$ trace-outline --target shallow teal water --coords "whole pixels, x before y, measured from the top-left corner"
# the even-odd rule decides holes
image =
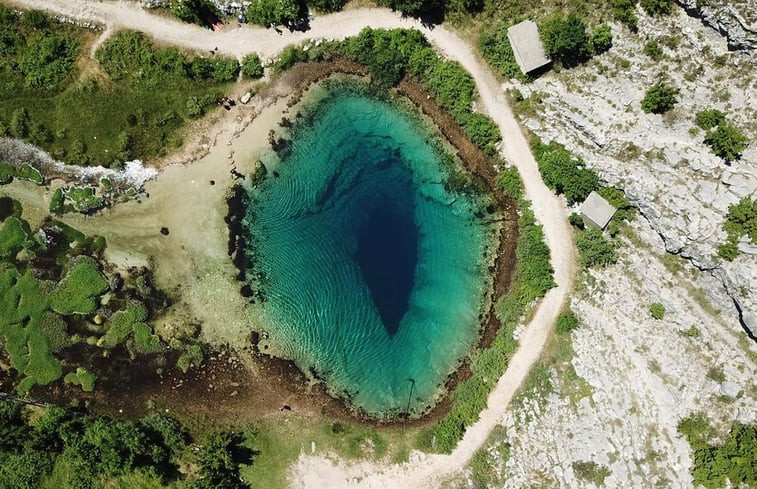
[[[268,328],[269,341],[306,371],[313,371],[324,380],[333,394],[348,398],[352,405],[371,415],[385,417],[405,412],[409,399],[410,413],[421,413],[440,394],[444,383],[473,345],[479,330],[479,315],[488,283],[486,253],[494,231],[474,215],[479,207],[467,197],[447,194],[442,183],[446,173],[432,142],[435,137],[402,107],[349,85],[333,83],[307,111],[306,121],[295,124],[291,150],[280,159],[272,152],[263,158],[270,174],[258,188],[250,191],[251,202],[246,219],[255,266],[250,276],[264,275],[263,280],[250,280],[265,293],[265,301],[257,306]]]

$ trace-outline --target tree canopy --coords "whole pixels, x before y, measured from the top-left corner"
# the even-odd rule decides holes
[[[555,13],[543,20],[540,25],[540,33],[544,44],[545,50],[550,57],[559,61],[565,66],[573,66],[588,59],[590,52],[585,23],[577,14],[571,13],[565,16],[561,13]]]
[[[649,89],[641,102],[641,108],[646,113],[650,113],[661,114],[666,112],[673,108],[677,102],[677,97],[679,90],[662,82],[658,82]]]

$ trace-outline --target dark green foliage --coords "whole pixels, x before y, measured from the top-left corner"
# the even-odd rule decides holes
[[[637,0],[611,0],[613,15],[616,19],[628,27],[632,32],[636,32],[638,29],[638,18],[635,12],[635,7],[637,3]]]
[[[443,0],[378,0],[376,3],[381,6],[388,7],[394,10],[398,10],[404,14],[415,15],[434,12],[432,11],[443,8]]]
[[[17,138],[24,138],[28,136],[29,132],[29,114],[25,107],[15,109],[11,117],[9,129],[10,135]]]
[[[515,23],[511,21],[506,21],[495,25],[489,29],[484,30],[479,38],[478,47],[481,53],[491,66],[498,70],[499,74],[507,79],[515,79],[525,82],[530,81],[530,77],[523,74],[517,64],[511,45],[507,36],[507,29]]]
[[[593,29],[591,36],[591,43],[592,49],[595,54],[600,54],[609,50],[612,46],[612,42],[613,40],[611,27],[607,24],[600,24]]]
[[[253,452],[240,444],[244,438],[239,434],[228,432],[215,432],[207,437],[198,456],[199,478],[192,485],[192,489],[214,489],[219,488],[238,489],[250,487],[239,478],[239,466],[243,463],[251,463]]]
[[[557,60],[565,66],[574,66],[588,59],[590,52],[584,20],[576,14],[572,13],[565,16],[560,13],[556,13],[543,20],[540,24],[540,34],[544,43],[545,51],[553,60]]]
[[[599,179],[594,171],[585,167],[585,163],[580,158],[576,158],[561,145],[553,141],[548,144],[544,144],[538,138],[534,137],[531,143],[532,152],[538,164],[539,170],[546,185],[559,194],[564,194],[570,204],[585,200],[591,191],[599,189]]]
[[[677,96],[679,92],[677,88],[669,86],[662,82],[658,82],[647,91],[641,102],[641,108],[646,113],[662,114],[673,108],[677,101]]]
[[[42,479],[53,470],[54,458],[51,454],[38,450],[26,450],[22,453],[18,453],[0,452],[0,489],[34,489],[38,487]]]
[[[556,321],[556,332],[559,334],[565,334],[579,327],[579,323],[578,319],[571,311],[567,311],[560,314]]]
[[[261,63],[259,56],[256,54],[249,54],[243,58],[241,65],[241,69],[242,75],[246,78],[254,79],[258,79],[262,77],[264,73],[264,69]]]
[[[659,44],[657,40],[654,39],[647,42],[644,47],[642,52],[653,60],[658,61],[662,59],[663,55],[663,51]]]
[[[347,2],[347,0],[311,0],[307,2],[308,6],[322,12],[333,12],[342,10],[342,9]]]
[[[299,17],[300,5],[296,0],[252,0],[247,12],[247,18],[252,23],[267,27],[272,24],[284,24],[288,21],[295,21]]]
[[[497,184],[505,193],[507,195],[516,201],[520,201],[523,197],[523,190],[521,181],[516,167],[512,166],[508,166],[501,170],[497,178]]]
[[[585,227],[582,216],[578,213],[574,212],[570,214],[569,219],[569,223],[574,227],[582,231]]]
[[[94,312],[97,306],[96,298],[108,288],[108,282],[99,270],[94,260],[88,257],[80,257],[52,293],[51,298],[51,308],[61,314],[68,315],[76,313],[81,314],[90,314]]]
[[[727,122],[720,122],[716,129],[708,133],[705,137],[704,142],[709,145],[713,153],[728,162],[739,159],[747,144],[748,140],[736,127]]]
[[[757,467],[754,463],[757,452],[757,426],[734,423],[724,441],[717,445],[712,444],[713,431],[703,414],[696,414],[681,421],[678,426],[678,431],[686,437],[693,451],[693,458],[694,462],[692,473],[696,485],[701,485],[706,488],[735,487],[757,487]]]
[[[697,113],[695,119],[695,124],[703,130],[707,131],[725,122],[725,114],[717,109],[706,109]]]
[[[753,200],[748,197],[745,197],[737,203],[729,206],[729,211],[723,226],[728,235],[727,241],[718,248],[718,255],[723,258],[730,261],[736,258],[738,254],[738,241],[742,236],[747,235],[752,243],[757,243],[757,199]]]
[[[290,45],[285,48],[279,55],[278,59],[274,62],[274,68],[276,72],[280,72],[292,67],[297,63],[308,60],[307,55],[301,48]]]
[[[640,4],[646,13],[653,16],[658,15],[665,15],[670,14],[672,6],[671,0],[640,0]]]
[[[78,45],[76,41],[46,33],[41,33],[32,37],[28,42],[18,62],[18,67],[24,75],[26,85],[33,88],[50,89],[57,88],[71,76],[77,55]]]
[[[209,19],[215,16],[219,16],[220,12],[213,2],[206,0],[173,0],[171,3],[171,10],[174,15],[180,19],[186,22],[202,25],[208,24]]]
[[[660,302],[651,304],[649,309],[650,313],[654,319],[659,320],[663,319],[665,314],[665,308]]]
[[[616,251],[617,244],[604,238],[602,231],[595,227],[591,227],[579,233],[576,244],[580,255],[582,265],[587,268],[598,266],[603,267],[615,263],[618,258]]]

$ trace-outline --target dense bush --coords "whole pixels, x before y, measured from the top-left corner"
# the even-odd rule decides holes
[[[260,57],[256,54],[249,54],[243,58],[241,65],[241,71],[242,75],[246,78],[254,79],[258,79],[262,77],[264,73],[264,69],[261,63]]]
[[[539,28],[546,52],[553,60],[557,60],[565,66],[573,66],[582,62],[589,58],[590,52],[590,47],[586,32],[586,27],[583,19],[573,12],[565,16],[561,13],[555,13],[543,20],[540,24]]]
[[[413,15],[426,14],[442,9],[444,4],[443,0],[377,0],[377,4],[380,6],[388,7],[394,10],[397,10],[405,14]]]
[[[665,15],[670,14],[672,6],[671,0],[640,0],[640,4],[646,13],[653,16],[656,15]]]
[[[198,456],[199,478],[191,484],[191,489],[215,489],[219,488],[238,489],[250,487],[239,478],[239,467],[241,463],[250,463],[252,458],[252,451],[242,445],[243,438],[241,435],[229,432],[214,432],[207,437]]]
[[[663,51],[656,39],[648,41],[645,45],[642,51],[645,55],[649,56],[652,60],[657,61],[661,60],[663,56]]]
[[[34,88],[49,89],[59,88],[61,84],[69,78],[72,74],[78,50],[78,43],[71,39],[56,36],[49,33],[40,33],[31,38],[28,42],[18,62],[18,67],[24,75],[27,86]]]
[[[658,82],[647,91],[641,102],[641,108],[646,113],[662,114],[673,108],[677,101],[677,96],[679,92],[677,88],[669,86],[662,82]]]
[[[600,24],[592,31],[591,40],[592,51],[597,54],[600,54],[609,50],[612,46],[612,42],[613,40],[611,27],[607,24]]]
[[[220,12],[214,3],[209,0],[172,0],[171,5],[171,10],[174,15],[180,19],[186,22],[202,25],[208,24],[209,20],[220,15]]]
[[[706,131],[716,127],[725,121],[725,114],[717,109],[706,109],[697,113],[695,117],[695,124],[702,129]]]
[[[580,255],[581,263],[584,267],[589,268],[596,266],[604,267],[616,262],[618,258],[616,251],[617,247],[616,243],[610,240],[605,239],[600,228],[591,227],[579,233],[576,244]]]
[[[250,22],[267,27],[273,24],[284,24],[298,19],[300,10],[300,5],[297,0],[252,0],[247,11],[247,17]]]
[[[613,221],[630,221],[634,219],[636,214],[636,208],[626,199],[624,191],[615,187],[606,186],[598,189],[597,193],[608,201],[616,210],[616,212],[613,217]]]
[[[678,431],[686,437],[693,451],[693,463],[692,472],[694,484],[703,486],[708,489],[724,487],[757,487],[757,466],[754,462],[757,451],[757,425],[747,425],[737,422],[732,425],[728,434],[718,445],[712,443],[713,430],[703,414],[695,414],[681,421],[678,426]]]
[[[757,199],[753,200],[749,197],[745,197],[737,203],[730,206],[723,228],[728,234],[727,241],[718,248],[718,255],[723,258],[729,261],[735,259],[738,254],[738,241],[742,236],[747,235],[753,244],[757,244]]]
[[[319,11],[324,12],[333,12],[341,10],[347,2],[347,0],[309,0],[307,3],[309,7],[311,7]]]
[[[627,26],[632,32],[636,32],[638,29],[638,18],[635,11],[637,0],[611,0],[613,15],[615,19]]]
[[[727,162],[739,159],[747,144],[748,140],[736,127],[726,122],[720,122],[715,129],[706,135],[704,141],[711,149],[714,154],[722,158]]]
[[[542,143],[538,138],[534,137],[531,143],[531,149],[538,164],[541,175],[546,185],[559,194],[564,194],[570,204],[585,200],[589,193],[599,187],[599,179],[594,171],[585,167],[583,160],[575,157],[561,145],[553,141],[548,144]]]

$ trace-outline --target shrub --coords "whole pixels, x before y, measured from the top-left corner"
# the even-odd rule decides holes
[[[554,59],[558,60],[565,66],[573,66],[586,60],[590,53],[585,24],[582,18],[573,13],[564,16],[560,13],[555,13],[542,21],[539,29],[547,54]]]
[[[624,191],[615,187],[608,186],[604,187],[600,187],[597,191],[597,193],[608,201],[617,210],[613,217],[613,221],[620,221],[622,220],[629,221],[634,219],[636,214],[636,208],[626,199]]]
[[[711,149],[713,153],[728,162],[738,159],[746,147],[748,140],[736,127],[726,122],[722,122],[718,124],[717,128],[706,135],[704,141]]]
[[[610,469],[604,465],[600,465],[593,461],[580,461],[572,463],[572,467],[577,478],[590,482],[597,487],[602,487],[606,478],[611,474]]]
[[[647,92],[642,100],[641,105],[642,110],[646,113],[662,114],[673,108],[677,101],[678,89],[667,85],[662,82],[656,82]]]
[[[64,378],[64,382],[76,385],[80,385],[83,391],[87,392],[91,392],[94,390],[95,380],[95,375],[91,373],[84,368],[78,367],[75,372],[68,373]]]
[[[713,430],[704,416],[700,413],[691,416],[681,421],[678,426],[678,431],[686,437],[693,451],[693,462],[692,473],[695,485],[701,485],[708,489],[723,487],[757,487],[757,466],[753,463],[755,450],[757,452],[757,425],[747,425],[737,422],[732,425],[728,434],[719,445],[712,444]]]
[[[640,3],[642,7],[646,13],[653,16],[660,15],[665,15],[670,14],[671,10],[671,0],[641,0]]]
[[[695,119],[695,124],[700,128],[707,131],[725,122],[725,114],[717,109],[706,109],[697,113]]]
[[[98,345],[107,348],[112,348],[123,342],[127,337],[133,333],[135,329],[135,325],[140,324],[147,319],[147,310],[141,302],[133,301],[128,304],[125,308],[114,313],[107,324],[107,330],[104,336],[99,340]]]
[[[464,126],[464,131],[473,142],[487,154],[491,156],[496,153],[496,144],[501,138],[500,132],[498,126],[488,117],[482,114],[474,113],[468,117]]]
[[[594,53],[600,54],[609,50],[612,46],[612,42],[613,40],[611,27],[607,24],[600,24],[592,31],[591,40],[591,45]]]
[[[439,10],[443,8],[443,2],[440,0],[377,0],[378,6],[388,7],[394,10],[398,10],[404,14],[411,15],[416,15],[424,13],[430,13],[435,10]]]
[[[259,57],[257,54],[249,54],[243,58],[241,65],[241,70],[242,74],[245,78],[258,79],[262,77],[264,73],[264,70]]]
[[[589,193],[599,187],[599,179],[594,171],[585,167],[583,160],[575,157],[561,145],[553,141],[548,144],[544,144],[535,136],[531,143],[531,147],[538,164],[539,170],[546,185],[559,194],[564,194],[570,204],[585,200]]]
[[[593,227],[580,232],[576,244],[581,258],[581,262],[584,267],[588,268],[596,266],[604,267],[617,262],[618,257],[616,252],[617,246],[614,242],[605,239],[600,229]]]
[[[213,2],[206,0],[173,0],[171,3],[171,12],[177,17],[185,22],[203,25],[207,24],[209,18],[213,16],[219,16],[220,12]]]
[[[662,59],[663,55],[663,51],[659,44],[657,40],[654,39],[647,42],[644,47],[642,52],[653,60],[658,61]]]
[[[299,15],[299,3],[295,0],[252,0],[247,11],[247,17],[250,22],[267,27],[272,24],[284,24],[288,21],[295,21]]]
[[[635,7],[638,0],[611,0],[613,15],[616,19],[628,27],[632,32],[636,32],[638,29],[638,18],[635,12]]]
[[[649,309],[651,314],[654,319],[659,320],[663,319],[665,314],[665,308],[660,302],[651,304]]]
[[[478,41],[478,49],[491,66],[497,69],[502,76],[507,79],[516,79],[526,83],[531,79],[528,75],[524,75],[521,71],[516,61],[511,45],[507,36],[507,29],[513,25],[513,21],[505,21],[494,26],[493,28],[484,30],[481,34]]]
[[[342,9],[347,2],[347,0],[311,0],[307,2],[308,6],[322,12],[333,12],[342,10]]]
[[[556,332],[559,334],[565,334],[579,327],[579,320],[571,311],[567,311],[560,314],[556,321]]]

